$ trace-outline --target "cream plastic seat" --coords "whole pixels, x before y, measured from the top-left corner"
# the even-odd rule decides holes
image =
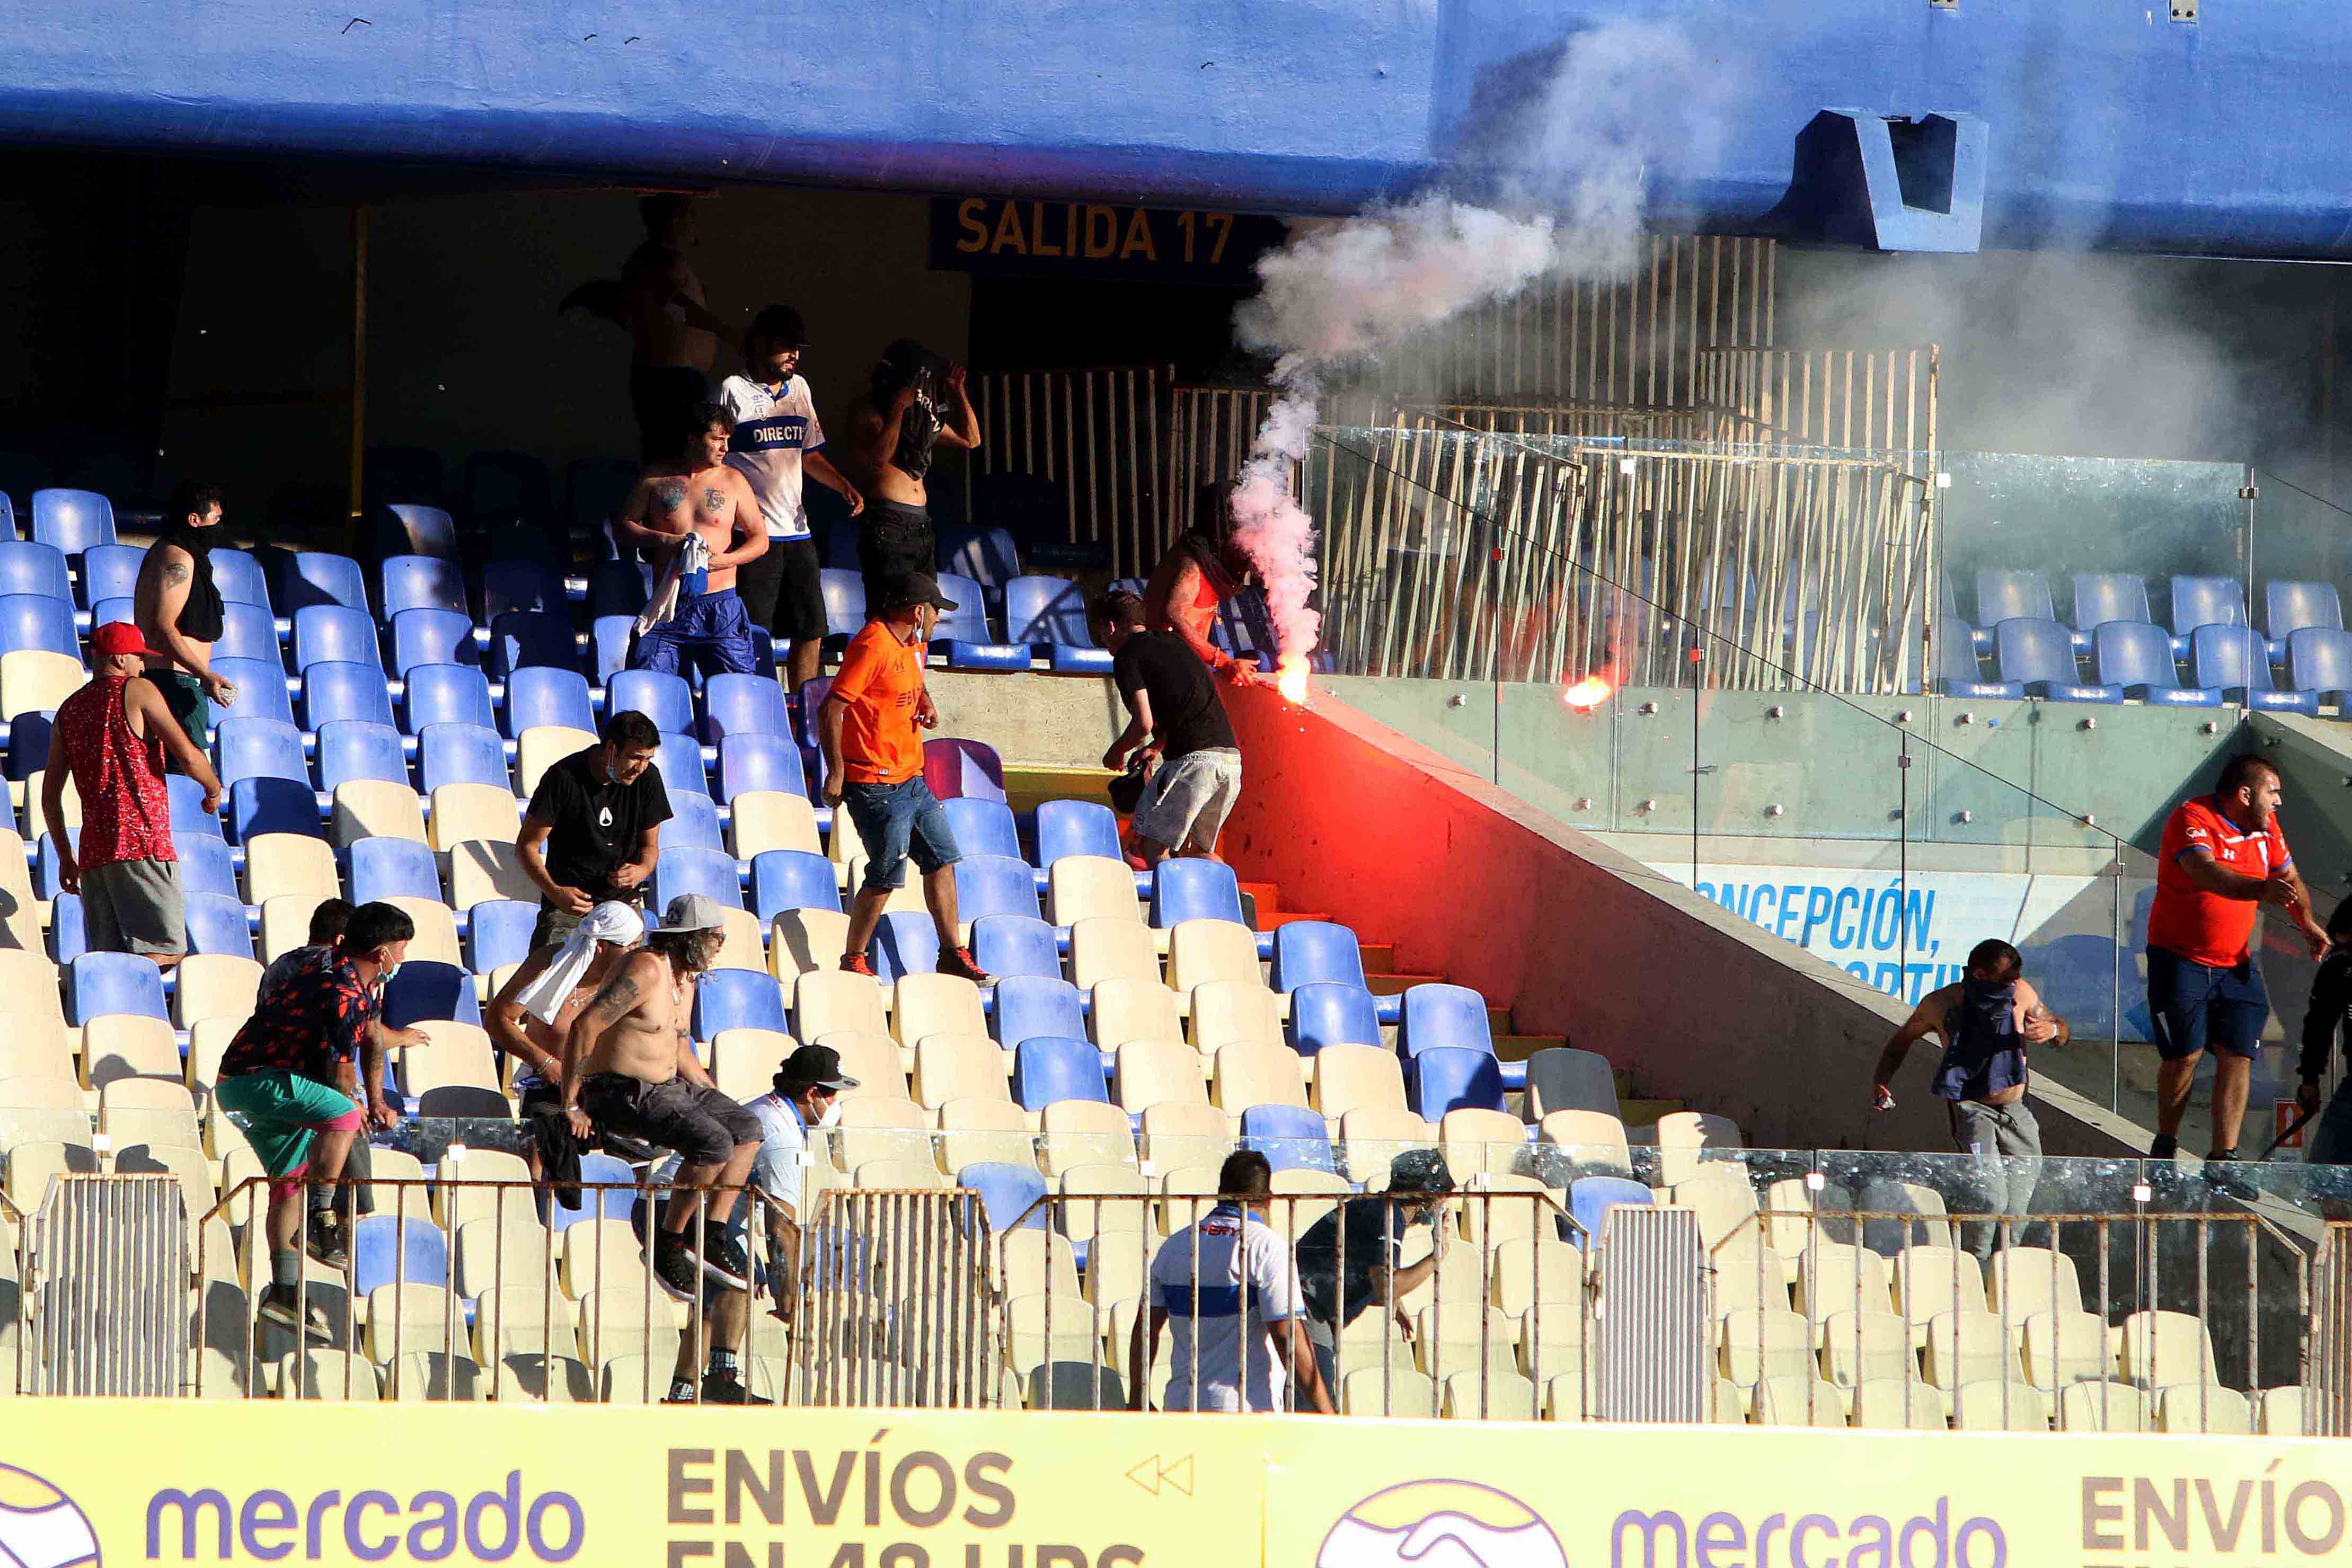
[[[1866,1311],[1859,1314],[1849,1312],[1831,1312],[1819,1327],[1822,1371],[1834,1383],[1845,1388],[1875,1378],[1901,1378],[1908,1372],[1916,1375],[1908,1327],[1903,1319],[1890,1312]]]
[[[1010,1230],[996,1239],[997,1286],[1010,1298],[1052,1292],[1059,1296],[1075,1296],[1082,1293],[1075,1250],[1067,1238],[1031,1226]]]
[[[1120,978],[1162,983],[1161,965],[1150,928],[1125,916],[1097,915],[1077,921],[1071,928],[1069,971],[1073,983],[1084,991],[1107,979]]]
[[[983,1033],[970,1035],[943,1032],[927,1036],[915,1048],[915,1062],[911,1081],[912,1098],[933,1112],[951,1101],[965,1098],[986,1098],[1010,1103],[1011,1097],[1003,1049]]]
[[[937,1166],[937,1147],[930,1115],[914,1101],[874,1095],[863,1095],[841,1102],[841,1120],[834,1136],[841,1168],[854,1172],[876,1161],[913,1162]]]
[[[1905,1248],[1893,1260],[1891,1271],[1897,1307],[1910,1324],[1915,1345],[1924,1343],[1927,1323],[1939,1313],[1958,1311],[1982,1313],[1989,1311],[1981,1266],[1972,1254],[1955,1249],[1914,1246]]]
[[[890,1034],[884,1004],[884,990],[873,979],[835,970],[803,973],[794,985],[793,1019],[796,1035],[804,1040],[821,1040],[835,1031],[881,1035]]]
[[[547,725],[526,727],[519,737],[516,763],[517,796],[527,802],[535,793],[539,780],[549,767],[599,744],[598,737],[588,731],[560,726]]]
[[[1192,989],[1190,1005],[1192,1044],[1205,1054],[1236,1043],[1263,1045],[1297,1055],[1285,1041],[1279,998],[1259,981],[1210,980]]]
[[[280,1399],[313,1399],[330,1402],[376,1403],[383,1398],[377,1369],[363,1356],[337,1350],[313,1349],[288,1354],[277,1364],[272,1380]]]
[[[2091,1380],[2070,1383],[2058,1392],[2057,1420],[2060,1430],[2132,1433],[2155,1429],[2154,1416],[2148,1393],[2135,1385],[2116,1381]]]
[[[382,1366],[399,1355],[416,1351],[446,1351],[453,1344],[460,1353],[470,1348],[470,1338],[464,1320],[462,1300],[443,1285],[411,1282],[379,1285],[366,1294],[366,1332],[362,1343],[369,1358]]]
[[[2155,1429],[2175,1433],[2191,1433],[2213,1436],[2247,1436],[2253,1430],[2252,1404],[2245,1394],[2218,1385],[2168,1385],[2156,1390],[2151,1397]]]
[[[520,1156],[493,1149],[468,1149],[461,1164],[444,1158],[436,1172],[434,1198],[436,1218],[446,1231],[454,1231],[471,1219],[496,1218],[503,1207],[506,1225],[539,1224],[535,1197],[528,1166]]]
[[[333,891],[324,894],[310,892],[282,894],[258,901],[261,906],[260,956],[265,965],[308,944],[308,927],[317,905],[327,897],[341,895]],[[296,835],[274,835],[282,838],[292,838]],[[306,841],[322,844],[324,841]]]
[[[1434,1380],[1403,1364],[1387,1369],[1378,1365],[1353,1368],[1342,1375],[1340,1404],[1343,1414],[1426,1419],[1437,1417],[1437,1389]]]
[[[578,1219],[555,1238],[560,1254],[559,1281],[567,1297],[578,1300],[604,1291],[618,1297],[636,1295],[649,1270],[630,1219],[616,1218]],[[665,1299],[658,1285],[654,1291],[657,1300]]]
[[[804,975],[837,973],[845,945],[848,917],[841,912],[829,910],[786,910],[777,915],[771,925],[768,956],[770,972],[788,988],[795,988]]]
[[[18,952],[47,956],[24,839],[5,825],[0,825],[0,952]],[[0,814],[0,823],[5,823],[5,814]]]
[[[1440,1124],[1441,1141],[1448,1168],[1459,1182],[1479,1174],[1510,1175],[1519,1170],[1526,1147],[1526,1125],[1507,1113],[1489,1109],[1460,1108],[1445,1112]]]
[[[1139,1040],[1124,1043],[1116,1049],[1113,1082],[1119,1106],[1131,1113],[1148,1113],[1153,1106],[1174,1103],[1207,1106],[1208,1095],[1200,1057],[1188,1045],[1166,1040]]]
[[[246,882],[248,901],[265,906],[282,895],[305,895],[314,900],[340,895],[341,888],[332,849],[325,840],[300,833],[278,832],[255,835],[247,841]],[[307,939],[307,929],[298,935]]]
[[[1558,1235],[1558,1220],[1568,1212],[1563,1195],[1531,1176],[1479,1174],[1468,1177],[1457,1206],[1462,1232],[1467,1244],[1475,1249],[1500,1245],[1503,1241],[1545,1234]],[[1481,1193],[1490,1195],[1483,1198],[1471,1196]]]
[[[886,1158],[860,1163],[855,1167],[854,1185],[859,1187],[890,1190],[950,1190],[954,1184],[934,1163],[923,1160]]]
[[[1114,977],[1100,981],[1092,988],[1094,1040],[1099,1050],[1113,1051],[1136,1040],[1151,1040],[1188,1046],[1174,995],[1155,980]]]
[[[1954,1427],[1962,1430],[2039,1431],[2049,1429],[2051,1414],[2046,1396],[2020,1380],[2005,1385],[1990,1379],[1965,1383],[1954,1392]]]
[[[1783,1309],[1739,1308],[1725,1315],[1718,1329],[1717,1363],[1722,1375],[1742,1386],[1751,1386],[1767,1378],[1806,1377],[1814,1375],[1813,1332],[1801,1314]]]
[[[1548,1311],[1555,1306],[1580,1312],[1584,1287],[1584,1260],[1580,1249],[1554,1235],[1538,1235],[1502,1239],[1494,1246],[1488,1300],[1499,1310],[1517,1318],[1525,1314],[1535,1301],[1540,1299]]]
[[[2261,1431],[2266,1435],[2301,1436],[2305,1430],[2303,1389],[2297,1385],[2263,1389],[2259,1394],[2258,1409]]]
[[[1050,1176],[1076,1167],[1101,1164],[1134,1165],[1139,1158],[1129,1120],[1123,1109],[1103,1102],[1070,1099],[1050,1103],[1040,1113],[1041,1138],[1039,1147],[1044,1168]]]
[[[100,1088],[117,1080],[140,1077],[184,1081],[184,1068],[171,1023],[163,1019],[142,1015],[111,1014],[93,1018],[82,1026],[82,1054],[91,1088]]]
[[[489,1035],[480,1027],[453,1020],[425,1019],[413,1025],[430,1037],[430,1045],[403,1049],[399,1053],[399,1069],[405,1092],[418,1098],[437,1088],[460,1086],[481,1088],[502,1092]]]
[[[2027,1380],[2045,1390],[2054,1390],[2079,1379],[2102,1380],[2116,1376],[2116,1360],[2105,1322],[2095,1313],[2063,1311],[2032,1314],[2021,1324],[2011,1324],[2011,1332],[2021,1343]]]
[[[481,1402],[490,1397],[493,1381],[471,1357],[462,1354],[453,1357],[438,1351],[420,1352],[411,1351],[383,1371],[386,1396],[402,1402]]]
[[[976,1164],[997,1163],[1034,1169],[1037,1166],[1035,1138],[1029,1114],[1008,1099],[984,1096],[950,1099],[937,1107],[941,1164],[952,1173]]]
[[[1613,1113],[1575,1109],[1549,1111],[1538,1124],[1538,1141],[1563,1150],[1582,1167],[1598,1166],[1630,1174],[1633,1166],[1625,1128]]]
[[[987,1037],[989,1030],[980,990],[971,981],[952,974],[904,975],[896,981],[892,1011],[896,1037],[902,1045],[916,1046],[930,1035]]]
[[[1819,1427],[1844,1427],[1847,1424],[1843,1393],[1833,1384],[1818,1377],[1801,1376],[1763,1378],[1755,1387],[1754,1405],[1757,1423],[1768,1426],[1810,1426]]]
[[[1661,1117],[1655,1128],[1661,1179],[1670,1185],[1678,1185],[1700,1172],[1705,1150],[1745,1147],[1744,1136],[1737,1124],[1727,1118],[1700,1113],[1676,1112]]]
[[[1223,1112],[1201,1102],[1164,1101],[1146,1106],[1141,1113],[1142,1157],[1164,1173],[1179,1169],[1204,1166],[1213,1169],[1232,1149],[1234,1141],[1234,1120]]]
[[[1817,1322],[1838,1312],[1891,1312],[1894,1309],[1891,1282],[1885,1258],[1848,1243],[1818,1240],[1798,1261],[1796,1308]]]
[[[1144,924],[1144,911],[1138,896],[1134,874],[1123,861],[1098,856],[1065,855],[1049,867],[1046,919],[1055,926],[1074,925],[1080,920],[1102,915]]]
[[[498,898],[534,904],[541,896],[523,867],[511,838],[502,841],[474,839],[460,841],[446,851],[449,862],[449,886],[453,907],[467,911],[478,904]]]
[[[1990,1313],[1938,1313],[1927,1326],[1924,1366],[1929,1382],[1952,1393],[1975,1383],[1998,1385],[2005,1379],[2030,1390],[2013,1340],[1999,1318]]]
[[[2118,1326],[2117,1339],[2123,1376],[2148,1387],[2175,1384],[2221,1384],[2212,1342],[2202,1321],[2193,1314],[2165,1311],[2144,1311],[2130,1314]]]
[[[1867,1379],[1853,1388],[1851,1425],[1857,1428],[1943,1430],[1950,1422],[1950,1396],[1943,1390],[1918,1379]]]
[[[886,1032],[829,1031],[814,1041],[837,1052],[845,1073],[860,1081],[856,1088],[843,1092],[845,1100],[868,1095],[888,1098],[908,1098],[908,1059],[913,1053],[902,1050]]]
[[[360,838],[377,836],[400,838],[421,843],[427,841],[423,808],[416,795],[404,783],[372,779],[345,780],[334,789],[328,826],[330,842],[346,848]]]
[[[520,808],[513,794],[503,787],[481,783],[447,783],[436,787],[430,795],[429,841],[439,852],[449,853],[461,842],[480,841],[511,845],[520,833]]]
[[[1300,1058],[1286,1045],[1247,1041],[1224,1045],[1214,1052],[1212,1099],[1221,1107],[1234,1115],[1256,1105],[1280,1104],[1307,1108],[1307,1101]]]
[[[1328,1119],[1343,1119],[1351,1113],[1368,1109],[1412,1114],[1407,1110],[1401,1063],[1394,1053],[1369,1046],[1337,1044],[1324,1046],[1315,1056],[1312,1092],[1316,1109]]]
[[[495,1396],[500,1404],[527,1403],[594,1404],[598,1390],[589,1369],[575,1357],[560,1350],[551,1355],[526,1353],[509,1354],[497,1364]]]
[[[1266,1223],[1295,1249],[1297,1241],[1336,1207],[1339,1200],[1353,1191],[1347,1180],[1332,1172],[1305,1167],[1293,1167],[1275,1171],[1270,1181],[1274,1200],[1270,1206]]]
[[[249,958],[216,954],[189,954],[176,967],[177,989],[173,1000],[173,1019],[181,1028],[191,1028],[204,1019],[220,1018],[242,1020],[252,1013],[263,966]]]
[[[554,1310],[562,1311],[568,1304],[558,1280],[553,1238],[539,1225],[500,1225],[493,1218],[471,1219],[457,1229],[456,1251],[456,1281],[460,1293],[469,1298],[483,1298],[505,1290],[521,1291],[534,1299],[530,1310],[535,1312],[543,1288],[553,1295]]]
[[[1055,1186],[1066,1200],[1056,1213],[1062,1230],[1076,1243],[1090,1243],[1109,1233],[1131,1233],[1140,1238],[1151,1224],[1150,1206],[1146,1200],[1158,1187],[1136,1166],[1102,1164],[1070,1167],[1059,1173]]]
[[[1097,1307],[1075,1292],[1067,1294],[1040,1293],[1013,1297],[1006,1303],[1008,1364],[1022,1377],[1049,1361],[1090,1362],[1097,1356],[1105,1328]]]
[[[12,1010],[9,1029],[0,1032],[0,1082],[19,1078],[52,1080],[68,1083],[79,1082],[75,1060],[78,1043],[61,1019],[42,1013],[36,1001]],[[0,986],[6,985],[5,977],[0,977]]]
[[[99,1127],[117,1147],[141,1143],[152,1146],[200,1150],[204,1145],[193,1099],[185,1084],[175,1079],[119,1079],[101,1089]]]
[[[2071,1258],[2046,1249],[2011,1246],[1997,1252],[1987,1268],[1990,1310],[2014,1323],[2038,1312],[2063,1311],[2077,1313],[2085,1310],[2077,1272]]]
[[[792,1035],[762,1029],[740,1027],[720,1031],[711,1042],[711,1072],[719,1088],[740,1104],[768,1092],[781,1063],[798,1046]],[[871,1093],[864,1076],[845,1063],[844,1073],[859,1081],[859,1090],[847,1092]],[[895,1053],[891,1063],[894,1076],[896,1069]]]
[[[1360,1105],[1340,1116],[1341,1152],[1349,1176],[1370,1190],[1385,1190],[1389,1185],[1391,1167],[1396,1156],[1409,1151],[1435,1148],[1438,1144],[1437,1129],[1407,1109]],[[1318,1059],[1339,1048],[1328,1046],[1318,1056],[1317,1089],[1321,1091],[1325,1068]]]
[[[0,719],[11,720],[26,713],[54,712],[60,703],[89,680],[89,673],[77,656],[42,649],[16,649],[0,655]]]
[[[447,905],[437,901],[407,896],[384,900],[407,914],[415,924],[415,933],[407,948],[407,960],[446,963],[462,968],[463,963],[453,913]]]
[[[1265,979],[1258,955],[1256,935],[1246,926],[1229,920],[1201,918],[1179,922],[1169,933],[1169,983],[1173,989],[1189,995],[1202,984],[1222,981],[1265,988]]]
[[[781,790],[756,790],[739,793],[730,803],[730,852],[733,859],[747,862],[770,850],[786,850],[820,854],[824,852],[812,804],[802,797]]]
[[[1537,1386],[1529,1380],[1517,1374],[1483,1377],[1473,1371],[1448,1375],[1444,1381],[1444,1418],[1458,1420],[1528,1421],[1537,1419],[1540,1406]]]
[[[765,974],[772,974],[764,945],[765,930],[756,915],[745,909],[727,907],[721,909],[722,944],[712,967],[722,969],[739,969]]]

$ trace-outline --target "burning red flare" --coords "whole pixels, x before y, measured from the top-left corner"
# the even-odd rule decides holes
[[[1294,654],[1281,661],[1276,684],[1279,694],[1288,702],[1295,705],[1303,703],[1307,696],[1309,670],[1306,660]]]
[[[1580,712],[1590,712],[1612,695],[1613,686],[1605,676],[1593,674],[1568,686],[1563,693],[1563,702],[1570,708]]]

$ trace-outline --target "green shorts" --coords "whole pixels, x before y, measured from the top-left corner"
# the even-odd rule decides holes
[[[199,751],[209,751],[214,707],[199,678],[184,670],[151,671],[147,678],[157,687],[173,716]],[[185,772],[175,758],[167,758],[167,771],[176,773]]]
[[[243,1132],[269,1177],[289,1178],[307,1175],[310,1148],[318,1130],[354,1130],[362,1125],[362,1110],[350,1096],[335,1087],[284,1069],[268,1071],[219,1080],[215,1092],[221,1108]]]

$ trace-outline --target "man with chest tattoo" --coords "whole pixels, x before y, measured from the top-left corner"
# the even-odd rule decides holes
[[[681,459],[652,465],[636,486],[616,528],[625,539],[647,547],[663,575],[654,605],[641,620],[631,667],[680,674],[682,663],[691,662],[706,674],[754,672],[755,655],[748,614],[735,587],[738,568],[764,555],[770,544],[759,501],[742,475],[726,464],[733,419],[715,403],[701,409],[695,438]]]

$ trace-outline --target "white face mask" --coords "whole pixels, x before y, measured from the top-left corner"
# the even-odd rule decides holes
[[[839,1096],[835,1095],[827,1104],[815,1125],[821,1129],[830,1129],[839,1125],[842,1116],[842,1107]]]

